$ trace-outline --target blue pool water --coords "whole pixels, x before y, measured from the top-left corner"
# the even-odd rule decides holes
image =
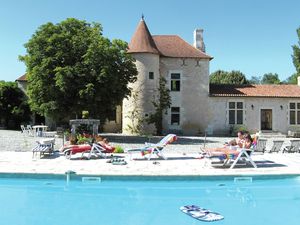
[[[184,214],[179,210],[180,206],[191,204],[198,205],[220,213],[226,218],[222,221],[212,222],[213,224],[244,225],[264,225],[268,224],[277,225],[300,225],[300,176],[274,177],[264,177],[254,176],[251,180],[247,178],[237,179],[230,177],[223,178],[219,177],[206,179],[201,177],[173,178],[162,178],[158,179],[146,178],[117,178],[103,177],[101,181],[97,180],[83,180],[72,178],[68,185],[63,178],[46,179],[18,178],[0,178],[0,224],[7,225],[91,225],[97,224],[114,225],[120,224],[125,225],[183,225],[204,224],[205,222],[198,221]]]

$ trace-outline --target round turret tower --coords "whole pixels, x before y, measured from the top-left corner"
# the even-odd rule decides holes
[[[153,124],[149,125],[146,120],[151,114],[155,112],[155,109],[152,102],[158,99],[159,92],[158,94],[159,78],[160,77],[159,70],[159,52],[145,22],[143,16],[133,36],[129,45],[129,49],[128,51],[136,61],[135,63],[137,68],[138,73],[136,82],[129,84],[129,85],[132,90],[131,96],[127,99],[123,100],[122,129],[123,133],[127,134],[140,133],[155,133],[155,127]]]

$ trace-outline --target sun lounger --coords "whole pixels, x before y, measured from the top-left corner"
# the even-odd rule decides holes
[[[284,141],[280,140],[274,140],[273,143],[273,145],[269,152],[270,153],[276,152],[277,153],[280,151]]]
[[[109,154],[113,153],[114,149],[107,149],[99,144],[100,143],[93,143],[92,146],[91,151],[89,153],[88,158],[90,159],[92,155],[105,158],[107,157],[107,154]]]
[[[165,146],[177,140],[177,136],[174,134],[169,134],[166,136],[157,143],[156,144],[150,143],[145,143],[145,146],[141,148],[131,149],[124,150],[130,155],[130,160],[131,158],[131,154],[134,152],[139,152],[144,156],[148,158],[149,161],[153,156],[155,154],[159,157],[164,158],[162,159],[167,159],[167,157],[165,157],[163,153],[163,148],[164,150]]]
[[[89,153],[87,157],[89,160],[92,156],[93,155],[97,157],[101,157],[106,158],[106,154],[112,153],[114,151],[106,149],[99,144],[97,143],[90,143],[92,144],[77,145],[73,145],[68,148],[67,146],[63,152],[65,156],[67,159],[71,159],[72,155],[74,155],[78,153],[81,153],[81,157],[83,157],[85,153]]]
[[[298,152],[299,154],[300,150],[300,140],[290,140],[291,144],[290,146],[286,146],[283,150],[283,153],[296,153]]]
[[[250,162],[251,165],[255,168],[257,168],[257,166],[251,157],[253,151],[252,149],[248,149],[240,148],[236,150],[230,150],[230,149],[222,151],[213,152],[213,151],[208,154],[207,157],[211,159],[217,158],[219,159],[219,163],[212,163],[212,166],[220,165],[221,162],[223,167],[230,165],[230,169],[234,168],[237,164],[243,163],[244,164]]]
[[[91,145],[87,144],[83,144],[85,145],[71,145],[65,148],[63,152],[63,153],[67,159],[71,159],[72,155],[74,155],[78,153],[81,153],[81,156],[82,158],[85,153],[89,153],[91,149]]]
[[[258,139],[257,142],[256,147],[254,149],[255,152],[260,152],[264,153],[266,149],[266,145],[267,141],[266,139]]]
[[[45,139],[44,140],[36,141],[37,143],[37,145],[32,149],[33,155],[32,157],[35,158],[39,152],[39,157],[40,157],[46,154],[50,154],[54,153],[54,151],[55,139]]]

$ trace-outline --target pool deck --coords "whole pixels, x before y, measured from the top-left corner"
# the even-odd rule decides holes
[[[19,173],[42,174],[65,174],[65,172],[70,170],[75,172],[79,175],[133,175],[156,176],[198,176],[231,175],[269,175],[278,174],[282,175],[291,174],[300,174],[300,153],[267,153],[263,154],[255,153],[251,156],[259,168],[254,168],[250,165],[240,165],[232,169],[219,167],[213,167],[208,159],[201,158],[199,152],[199,144],[196,140],[188,143],[169,145],[164,154],[169,158],[166,160],[155,158],[149,161],[142,158],[140,154],[134,154],[133,157],[136,160],[130,160],[127,154],[115,154],[113,155],[126,159],[127,165],[114,165],[107,163],[108,159],[93,158],[89,160],[84,160],[80,158],[80,154],[75,155],[70,161],[57,152],[57,153],[51,156],[47,156],[40,158],[32,158],[32,152],[29,150],[23,150],[19,148],[17,134],[14,134],[15,138],[2,135],[0,131],[1,142],[1,146],[5,146],[4,140],[14,142],[10,147],[1,147],[0,152],[0,173]],[[210,138],[210,147],[222,144],[226,138]],[[141,144],[134,144],[128,143],[121,147],[136,146],[141,146]],[[24,140],[23,136],[20,140]],[[11,136],[13,133],[9,133]]]
[[[254,168],[249,165],[242,165],[232,169],[226,168],[216,168],[211,166],[210,162],[206,159],[200,159],[198,154],[193,153],[183,155],[173,154],[169,154],[167,160],[155,159],[149,161],[141,158],[138,160],[130,160],[125,157],[128,165],[113,165],[107,162],[108,159],[99,159],[83,160],[79,158],[74,158],[70,160],[65,159],[65,157],[57,155],[42,158],[32,159],[32,152],[1,152],[0,157],[0,173],[19,173],[42,174],[64,174],[69,170],[73,171],[80,175],[136,175],[159,176],[175,176],[216,175],[256,175],[279,174],[283,175],[288,174],[300,174],[300,154],[273,154],[255,155],[251,158],[257,163],[258,168]],[[118,155],[123,158],[123,153]]]

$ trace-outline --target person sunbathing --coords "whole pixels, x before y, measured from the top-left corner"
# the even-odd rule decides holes
[[[67,144],[63,146],[60,148],[60,152],[64,152],[66,150],[70,150],[74,153],[87,151],[91,150],[92,146],[91,144],[76,144],[76,140],[70,140],[70,144]],[[95,138],[95,142],[101,146],[105,151],[103,152],[108,153],[113,153],[115,149],[115,147],[111,146],[107,138],[104,138],[100,136],[96,136]]]
[[[96,142],[103,147],[106,151],[110,151],[111,153],[114,152],[115,148],[116,147],[114,147],[109,144],[109,140],[106,138],[102,139],[104,140],[98,141]]]
[[[226,146],[217,148],[213,148],[205,149],[205,154],[206,154],[211,157],[218,156],[226,155],[232,157],[233,157],[239,154],[240,153],[240,149],[250,149],[252,144],[252,139],[250,135],[251,134],[248,134],[244,135],[244,140],[241,147],[240,145],[237,146]]]
[[[65,150],[69,150],[69,149],[73,151],[71,152],[78,152],[89,151],[91,149],[91,145],[89,144],[76,144],[77,141],[72,139],[71,139],[69,144],[66,144],[62,146],[59,150],[60,152],[64,152]]]
[[[244,139],[245,135],[244,135],[243,131],[239,131],[237,134],[237,138],[234,139],[225,144],[225,146],[231,146],[242,147],[245,140]]]

